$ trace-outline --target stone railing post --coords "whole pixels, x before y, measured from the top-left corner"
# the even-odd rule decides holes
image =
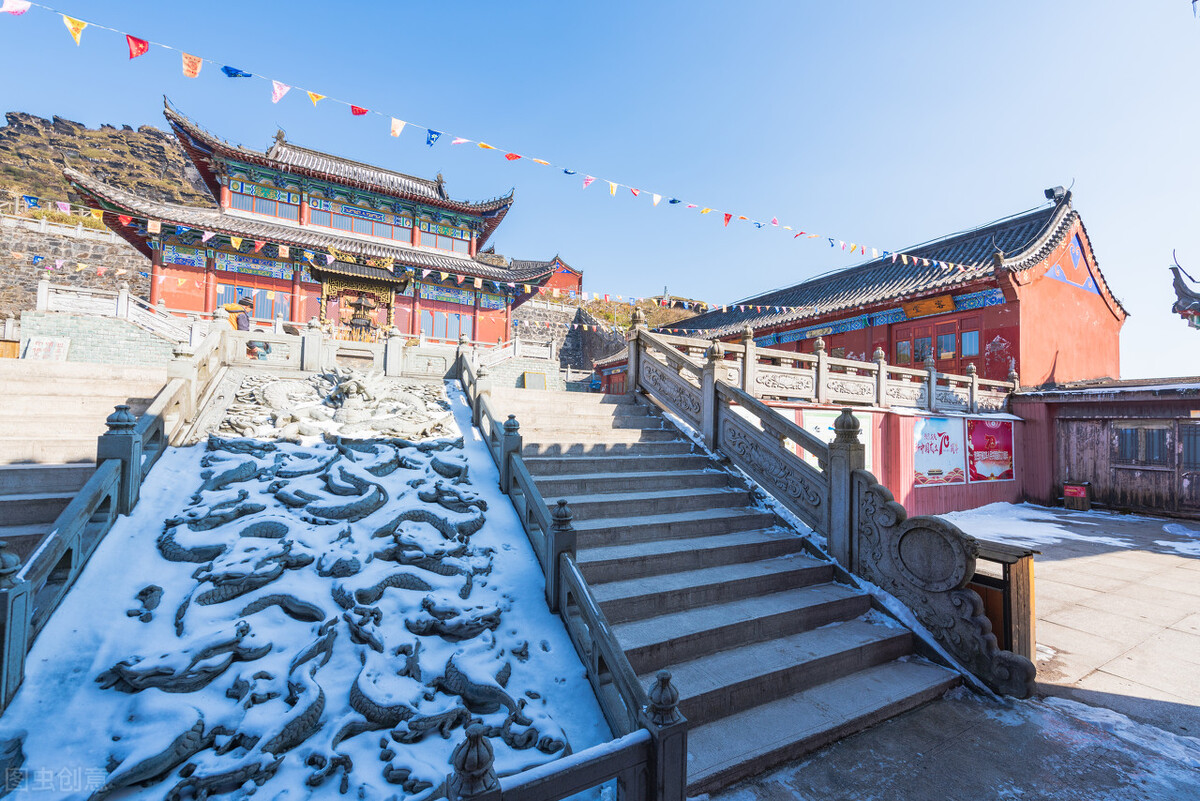
[[[815,394],[817,403],[827,403],[829,395],[828,384],[829,367],[825,350],[826,346],[823,338],[818,337],[814,343],[814,353],[817,359],[815,375]]]
[[[828,546],[831,555],[847,570],[854,572],[856,553],[852,523],[853,509],[852,472],[864,468],[865,462],[865,448],[859,440],[860,423],[847,406],[834,422],[835,437],[829,446],[829,458],[827,472],[829,483],[830,513],[830,530],[828,534]]]
[[[503,428],[500,471],[500,489],[505,495],[510,494],[512,486],[512,466],[511,459],[521,455],[523,441],[520,432],[520,425],[514,414],[509,414],[507,419],[503,424]]]
[[[639,308],[635,308],[632,318],[632,328],[627,338],[628,344],[627,377],[626,391],[631,394],[637,391],[639,379],[640,345],[639,333],[646,329],[646,320],[644,312]]]
[[[482,415],[482,401],[485,396],[490,396],[490,392],[493,387],[493,380],[490,375],[490,371],[487,365],[480,364],[477,371],[476,392],[475,397],[471,399],[473,424],[478,427],[480,423]]]
[[[48,279],[43,278],[38,281],[36,299],[36,311],[49,311],[49,303],[50,283]]]
[[[116,317],[122,319],[129,319],[129,286],[128,282],[122,282],[118,291],[115,312]]]
[[[183,411],[184,419],[188,421],[193,420],[200,400],[199,393],[200,388],[197,384],[196,368],[192,361],[194,353],[190,346],[183,342],[174,346],[172,359],[167,365],[167,374],[168,380],[178,378],[184,381],[186,386],[185,393],[186,402]]]
[[[966,370],[969,381],[969,411],[975,414],[978,410],[978,391],[979,387],[978,382],[977,369],[974,364],[968,364]]]
[[[139,437],[133,432],[137,421],[127,404],[116,405],[114,412],[106,420],[107,432],[98,438],[97,459],[98,466],[108,459],[118,459],[121,463],[119,484],[117,494],[117,513],[122,514],[129,514],[136,504],[140,495],[142,448],[142,444]]]
[[[559,612],[559,588],[561,584],[559,572],[561,555],[565,553],[575,557],[577,545],[577,533],[573,526],[573,515],[565,499],[560,499],[552,512],[552,528],[546,539],[547,554],[546,569],[546,593],[550,611],[555,613]]]
[[[399,329],[394,326],[389,329],[385,342],[384,369],[385,375],[391,377],[401,375],[403,364],[403,357],[404,339]],[[455,376],[459,375],[456,370]]]
[[[758,397],[754,390],[756,366],[757,366],[756,347],[753,328],[747,324],[742,331],[742,344],[744,348],[742,363],[742,389],[753,396]]]
[[[708,350],[706,362],[703,370],[701,384],[701,433],[704,444],[710,450],[716,450],[716,436],[718,399],[716,390],[717,372],[724,359],[724,347],[720,341],[714,341]]]
[[[888,368],[886,360],[886,354],[882,348],[877,347],[872,355],[875,362],[877,370],[876,379],[876,395],[875,402],[877,407],[886,408],[889,406],[889,400],[887,392],[888,384]]]
[[[316,318],[311,318],[302,334],[301,351],[301,370],[305,372],[319,372],[321,368],[321,362],[322,338],[319,323]],[[219,309],[218,314],[224,310]]]
[[[642,720],[643,725],[650,731],[652,738],[652,749],[649,770],[653,782],[649,796],[654,801],[683,801],[686,797],[687,721],[678,708],[679,692],[672,682],[672,674],[666,670],[661,670],[657,673],[655,683],[648,690],[649,703]]]
[[[32,595],[30,582],[18,579],[21,562],[18,556],[9,551],[7,542],[0,540],[0,623],[3,627],[0,642],[0,710],[4,709],[14,696],[23,679],[25,658],[27,652],[32,615]]]
[[[458,344],[456,348],[455,371],[454,377],[461,381],[463,374],[463,367],[464,359],[468,358],[469,352],[469,338],[464,334],[460,334]]]
[[[924,362],[925,368],[927,372],[927,399],[928,409],[933,412],[937,412],[937,406],[936,395],[938,375],[936,364],[933,354],[931,352],[926,358]]]
[[[501,795],[499,782],[494,767],[494,750],[486,734],[487,729],[481,722],[475,722],[466,727],[466,739],[455,748],[451,756],[453,771],[446,778],[446,801],[498,801]]]
[[[1015,392],[1019,391],[1021,386],[1019,376],[1015,366],[1015,360],[1010,363],[1010,370],[1007,377],[1012,386],[1011,391]]]

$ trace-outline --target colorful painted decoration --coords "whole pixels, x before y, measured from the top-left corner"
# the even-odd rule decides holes
[[[432,129],[427,129],[427,137],[426,142],[427,146],[432,147],[443,133]]]
[[[272,88],[271,103],[278,103],[280,99],[287,94],[291,87],[288,85],[278,81],[272,80]]]
[[[391,120],[390,135],[394,137],[399,137],[406,124],[405,121],[393,117]]]

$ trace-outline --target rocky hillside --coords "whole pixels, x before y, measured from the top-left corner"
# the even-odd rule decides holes
[[[113,184],[156,200],[206,206],[211,200],[197,173],[172,134],[149,126],[134,129],[127,125],[117,128],[106,124],[95,130],[57,116],[50,120],[21,112],[7,112],[7,125],[0,127],[0,197],[28,194],[55,200],[70,199],[68,186],[60,173],[64,166],[71,166]]]

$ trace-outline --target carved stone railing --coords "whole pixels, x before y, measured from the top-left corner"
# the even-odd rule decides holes
[[[130,291],[127,283],[117,292],[82,287],[52,284],[43,278],[38,285],[36,307],[38,311],[62,312],[124,319],[144,329],[171,341],[179,343],[195,341],[199,336],[197,330],[206,332],[211,323],[198,320],[191,321],[173,315],[164,308],[158,308],[143,301]]]
[[[887,364],[884,352],[877,348],[872,361],[859,361],[828,356],[823,339],[814,342],[814,355],[757,347],[751,332],[747,331],[739,343],[722,343],[724,358],[720,380],[737,386],[755,398],[783,401],[844,404],[888,408],[894,406],[918,408],[936,412],[951,411],[971,413],[1004,411],[1009,394],[1020,387],[1015,373],[1005,382],[978,378],[974,365],[968,365],[966,376],[938,372],[931,356],[921,369]],[[710,341],[685,337],[652,334],[699,368]]]
[[[195,355],[180,350],[168,369],[169,380],[140,418],[135,418],[127,405],[119,405],[106,421],[108,431],[97,440],[97,469],[50,526],[50,530],[23,566],[0,539],[0,687],[0,710],[8,705],[23,680],[25,657],[36,638],[120,514],[129,514],[138,503],[141,485],[169,444],[176,444],[198,411],[197,401],[218,374],[222,335],[233,332],[216,330],[207,337]]]
[[[906,512],[864,467],[864,447],[859,441],[859,422],[846,407],[835,423],[835,439],[829,446],[746,391],[727,382],[729,370],[724,343],[710,343],[703,365],[674,346],[676,338],[661,337],[637,325],[631,334],[629,354],[630,391],[640,392],[696,429],[707,447],[723,454],[811,528],[826,537],[830,555],[846,569],[892,593],[912,610],[940,648],[996,692],[1027,698],[1032,692],[1036,668],[1028,657],[1000,649],[978,594],[966,587],[975,576],[980,543],[937,516],[906,519]],[[849,396],[890,370],[880,360],[875,366],[837,359],[817,361],[814,374],[820,380],[828,369],[832,378],[816,385]],[[1032,609],[1032,570],[1027,581],[1008,581],[999,586],[1005,608]],[[791,446],[815,456],[819,469],[808,465]],[[936,373],[928,374],[926,388],[938,387]]]
[[[508,780],[487,780],[486,771],[458,771],[447,780],[448,799],[502,796],[516,801],[555,801],[617,778],[623,797],[656,801],[681,801],[685,798],[687,721],[677,710],[678,691],[670,683],[670,674],[664,671],[649,691],[643,688],[576,563],[576,537],[570,509],[563,499],[552,507],[543,498],[522,457],[521,426],[513,414],[502,421],[492,406],[490,377],[485,366],[478,363],[475,352],[464,343],[459,347],[457,372],[473,418],[499,471],[501,490],[510,497],[544,575],[547,605],[560,616],[583,664],[609,726],[620,740],[519,774]],[[491,749],[469,733],[465,747],[478,755]]]

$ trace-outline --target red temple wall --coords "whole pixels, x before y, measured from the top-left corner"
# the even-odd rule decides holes
[[[582,274],[560,268],[547,279],[543,285],[552,296],[552,290],[556,288],[560,290],[560,294],[566,294],[571,291],[578,293],[582,291]]]
[[[1078,281],[1087,279],[1089,272],[1094,282],[1099,280],[1090,248],[1078,223],[1070,235],[1033,272],[1033,280],[1017,287],[1021,307],[1020,374],[1022,385],[1029,386],[1105,377],[1120,378],[1119,333],[1124,320],[1124,313],[1111,307],[1104,296],[1077,285]],[[1070,247],[1077,234],[1082,246],[1086,264],[1075,265]],[[1069,280],[1057,280],[1049,276],[1056,267],[1062,267]]]

